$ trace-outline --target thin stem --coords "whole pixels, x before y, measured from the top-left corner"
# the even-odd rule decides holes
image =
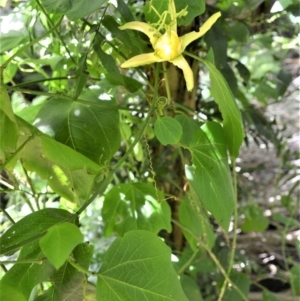
[[[5,209],[0,207],[0,211],[14,224],[16,223],[13,219]]]
[[[201,250],[197,249],[196,249],[191,256],[185,263],[177,272],[177,275],[179,275],[183,273],[192,263],[195,258],[199,252]]]
[[[237,204],[237,180],[235,160],[232,158],[233,179],[234,197],[234,213],[233,232],[233,238],[231,251],[229,260],[229,264],[227,272],[228,278],[231,272],[234,260],[235,252],[236,248],[237,230],[238,215]],[[218,300],[219,301],[221,301],[225,293],[227,285],[228,285],[228,281],[229,280],[225,279],[222,286]]]
[[[29,43],[20,48],[20,49],[6,60],[2,66],[3,69],[16,57],[25,50],[35,44],[39,41],[43,39],[48,36],[51,32],[55,31],[60,25],[63,19],[63,15],[59,20],[56,25],[55,25],[48,31],[44,33],[44,34],[37,38],[33,40]]]
[[[78,215],[82,213],[94,200],[99,194],[103,194],[105,191],[110,182],[112,181],[115,171],[122,166],[122,165],[134,149],[135,145],[139,142],[143,135],[144,131],[146,128],[155,109],[156,105],[156,101],[158,97],[158,92],[159,70],[159,65],[156,66],[154,94],[153,97],[152,104],[146,118],[140,128],[134,141],[126,152],[120,160],[114,165],[112,169],[108,175],[100,184],[93,195],[87,200],[77,212]]]
[[[32,196],[34,197],[36,205],[38,210],[40,210],[40,208],[37,195],[35,189],[35,188],[32,182],[30,177],[29,176],[27,170],[24,168],[23,163],[21,164],[26,178],[32,192]]]
[[[73,267],[79,271],[84,273],[88,275],[96,275],[96,273],[92,272],[85,268],[81,266],[70,258],[67,259],[68,263],[70,263]]]
[[[45,259],[37,260],[32,260],[28,259],[30,260],[14,260],[0,261],[0,264],[21,264],[34,263],[43,264],[44,260]]]

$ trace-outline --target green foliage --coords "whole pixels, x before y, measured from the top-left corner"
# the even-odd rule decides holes
[[[270,216],[257,204],[246,201],[240,193],[236,163],[244,139],[256,139],[257,143],[272,141],[283,161],[290,156],[281,133],[274,131],[273,126],[253,105],[252,98],[265,108],[271,99],[280,100],[292,79],[291,74],[282,69],[281,62],[295,41],[286,38],[276,22],[283,16],[288,25],[292,25],[287,13],[295,3],[291,1],[279,1],[286,11],[268,16],[262,15],[259,25],[266,25],[265,32],[257,30],[258,25],[251,18],[261,1],[223,0],[208,6],[204,0],[174,0],[177,16],[178,32],[197,31],[209,16],[222,9],[222,17],[208,32],[204,38],[189,44],[184,55],[195,76],[195,87],[192,93],[186,92],[181,70],[165,63],[163,73],[160,63],[125,70],[119,66],[132,56],[150,52],[147,37],[139,32],[119,29],[125,22],[144,21],[156,26],[163,33],[170,21],[170,1],[154,0],[145,2],[117,0],[112,4],[108,0],[13,1],[5,16],[1,16],[0,56],[0,164],[2,168],[0,181],[0,252],[3,271],[0,275],[0,299],[11,301],[154,300],[194,301],[205,300],[247,300],[251,283],[249,274],[257,269],[252,261],[237,250],[238,232],[265,232],[269,225],[276,225],[285,239],[287,232],[299,227],[293,193],[296,189],[297,176],[288,174],[288,180],[293,177],[294,185],[289,193],[280,197],[285,213],[272,211]],[[299,265],[293,257],[287,257],[284,240],[281,245],[284,270],[289,273],[293,295],[299,295]],[[261,296],[265,300],[278,300],[275,295],[264,289]]]
[[[103,263],[98,274],[97,289],[97,300],[104,299],[110,301],[118,299],[126,301],[132,300],[132,296],[138,300],[169,300],[188,301],[180,286],[176,273],[170,262],[170,249],[157,237],[153,234],[149,232],[139,230],[127,232],[123,238],[117,238],[110,247],[103,259]],[[163,270],[163,273],[158,272]]]

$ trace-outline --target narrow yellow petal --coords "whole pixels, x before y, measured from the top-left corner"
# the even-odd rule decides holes
[[[156,29],[149,24],[147,23],[135,21],[131,21],[133,22],[129,22],[119,27],[119,29],[123,30],[128,29],[136,30],[142,32],[146,35],[147,35],[153,47],[155,44],[157,40],[160,36],[160,33],[157,32]]]
[[[194,85],[194,76],[192,70],[189,65],[185,58],[181,55],[176,58],[170,61],[172,63],[179,68],[182,69],[186,83],[187,90],[190,91],[193,89]]]
[[[143,65],[151,64],[157,62],[162,62],[163,60],[153,53],[145,53],[147,54],[142,54],[135,56],[128,60],[124,62],[121,66],[123,68],[137,67]]]
[[[188,33],[181,37],[182,43],[182,51],[184,51],[187,46],[192,42],[204,35],[212,26],[217,20],[221,15],[221,14],[222,13],[218,12],[214,14],[203,24],[204,25],[200,28],[199,32],[195,32],[195,31]]]

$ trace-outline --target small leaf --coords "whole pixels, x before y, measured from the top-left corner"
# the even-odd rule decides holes
[[[211,91],[212,95],[219,106],[221,112],[223,117],[223,124],[226,144],[232,158],[237,158],[239,153],[239,149],[243,141],[244,135],[243,125],[240,112],[238,108],[234,98],[227,84],[222,75],[216,68],[213,64],[203,59],[204,64],[209,68],[211,81]]]
[[[75,85],[75,90],[73,98],[76,99],[78,98],[86,84],[87,80],[89,75],[87,71],[87,65],[86,63],[87,55],[86,53],[80,56],[76,71],[75,74],[75,80],[76,78]]]
[[[182,133],[182,128],[180,123],[175,119],[168,116],[163,116],[165,117],[158,118],[155,123],[154,126],[154,131],[157,138],[163,145],[171,144],[175,144],[178,143],[181,137]]]
[[[181,143],[186,146],[190,146],[189,145],[193,140],[195,132],[199,129],[202,124],[203,123],[197,122],[199,121],[194,120],[186,115],[182,114],[175,116],[175,119],[181,124],[182,128],[182,134],[180,140]]]
[[[69,223],[61,223],[51,227],[47,230],[47,234],[42,237],[39,242],[41,248],[43,252],[49,261],[53,264],[56,269],[60,268],[64,263],[75,247],[83,241],[83,236],[78,227],[73,224]]]
[[[186,176],[199,199],[207,210],[210,211],[220,225],[227,231],[234,206],[234,195],[232,181],[227,158],[226,147],[224,139],[224,135],[222,127],[217,122],[209,122],[204,125],[195,133],[194,140],[188,147],[192,154],[193,166],[186,166]]]
[[[215,237],[212,229],[210,223],[198,204],[192,200],[189,200],[186,196],[180,201],[179,214],[179,218],[180,222],[184,227],[182,230],[186,239],[193,250],[199,249],[199,241],[203,242],[208,248],[212,248],[215,242]],[[189,229],[189,231],[184,231],[185,228]],[[195,239],[195,235],[197,238],[199,239]],[[191,231],[193,234],[192,236]]]
[[[97,300],[116,301],[116,300],[129,301],[135,300],[142,301],[188,301],[182,290],[179,280],[170,260],[171,252],[169,248],[164,244],[162,240],[155,235],[145,231],[131,231],[126,233],[123,238],[117,238],[112,244],[104,256],[102,265],[98,275],[97,288]]]
[[[253,231],[262,232],[267,229],[267,228],[269,224],[269,219],[265,216],[264,215],[263,210],[257,205],[248,205],[243,211],[245,218],[241,228],[243,232],[251,232]]]
[[[263,290],[263,301],[282,301],[282,299],[277,298],[276,295],[275,295],[272,293],[266,290]]]
[[[16,251],[20,249],[23,245],[41,237],[41,235],[45,235],[47,229],[54,225],[58,223],[67,222],[71,222],[75,223],[77,220],[77,215],[72,214],[65,210],[52,208],[47,208],[30,214],[26,216],[10,227],[0,238],[0,254],[11,254]]]

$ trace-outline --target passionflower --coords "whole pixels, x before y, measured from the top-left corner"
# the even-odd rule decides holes
[[[169,0],[168,14],[170,15],[171,21],[169,24],[160,24],[158,29],[150,24],[136,21],[126,23],[125,25],[118,27],[122,30],[129,29],[140,31],[147,35],[154,50],[152,53],[146,53],[135,56],[125,62],[120,66],[123,68],[137,67],[143,65],[167,61],[172,63],[183,71],[183,73],[188,91],[192,90],[194,86],[194,78],[192,70],[183,55],[182,55],[186,48],[189,44],[202,36],[208,31],[221,15],[220,11],[214,14],[201,26],[198,32],[194,31],[188,33],[179,38],[177,34],[177,17],[174,0]],[[160,30],[162,27],[166,31],[162,34]]]

